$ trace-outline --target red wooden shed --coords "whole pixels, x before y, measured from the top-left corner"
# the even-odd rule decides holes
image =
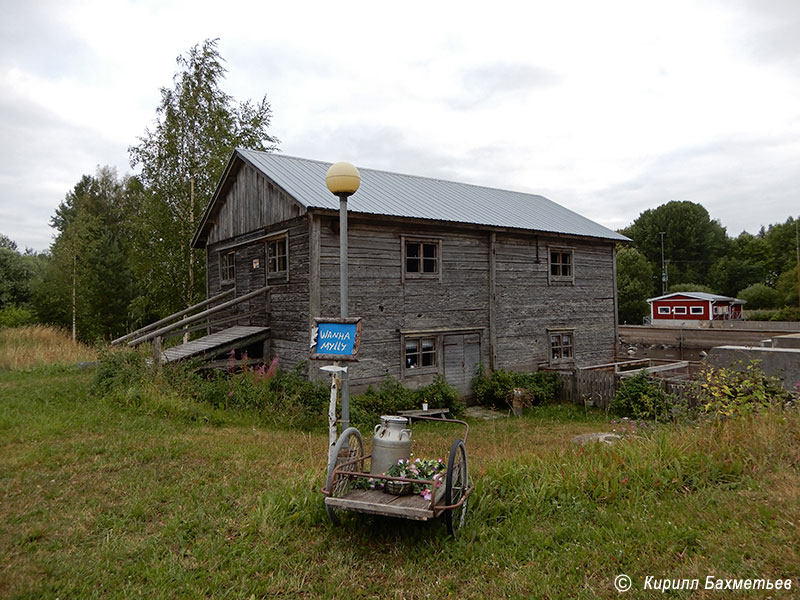
[[[722,320],[741,319],[744,300],[719,295],[700,292],[678,292],[648,299],[650,306],[652,321],[675,320]]]

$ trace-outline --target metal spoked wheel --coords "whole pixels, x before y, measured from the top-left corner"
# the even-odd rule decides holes
[[[331,497],[340,497],[345,495],[352,487],[355,478],[346,474],[352,472],[363,471],[364,461],[362,460],[346,466],[334,475],[335,467],[349,461],[364,457],[363,441],[360,432],[354,427],[350,427],[343,432],[335,444],[329,463],[325,489],[329,491]],[[329,518],[334,524],[339,525],[341,521],[339,515],[341,511],[326,504],[326,508]]]
[[[453,443],[450,451],[446,478],[445,499],[445,505],[454,505],[463,499],[469,487],[468,482],[468,473],[466,451],[464,442],[460,439],[456,439]],[[467,509],[467,499],[459,507],[445,512],[445,520],[448,532],[454,536],[464,523]]]

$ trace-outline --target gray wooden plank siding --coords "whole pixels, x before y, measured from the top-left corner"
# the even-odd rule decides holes
[[[221,241],[227,241],[241,236],[299,216],[306,211],[302,207],[263,175],[247,164],[241,166],[235,174],[227,192],[214,226],[209,233],[207,245],[212,245]]]
[[[350,266],[350,315],[363,317],[361,361],[350,368],[354,384],[376,383],[388,373],[412,386],[430,383],[436,373],[403,371],[401,332],[435,330],[442,328],[474,329],[479,335],[480,361],[489,365],[489,303],[490,233],[481,231],[450,230],[404,227],[395,223],[365,222],[351,218],[349,244]],[[497,368],[532,370],[549,365],[550,343],[548,329],[574,329],[575,363],[582,365],[611,361],[614,353],[613,270],[613,245],[552,236],[496,233],[496,336]],[[323,316],[338,315],[338,236],[332,220],[322,219],[320,249],[320,310]],[[401,237],[441,239],[442,279],[402,279],[402,255]],[[575,275],[573,284],[548,284],[548,245],[573,249]],[[445,370],[444,357],[440,348],[438,371]],[[539,247],[539,263],[535,262],[537,243]],[[464,377],[457,382],[461,388]]]
[[[550,345],[548,329],[574,329],[575,362],[578,366],[613,361],[615,316],[614,309],[613,244],[602,244],[540,236],[538,240],[539,248],[539,263],[536,262],[536,241],[497,235],[496,275],[497,347],[498,365],[503,368],[530,370],[549,364]],[[548,244],[573,248],[574,284],[548,284]]]

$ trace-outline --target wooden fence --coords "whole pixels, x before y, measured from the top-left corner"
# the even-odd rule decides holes
[[[603,370],[579,369],[573,372],[556,372],[562,383],[559,401],[572,403],[581,406],[593,406],[607,410],[618,389],[620,381],[624,378],[624,374]],[[666,392],[682,399],[686,398],[688,394],[690,381],[683,379],[672,379],[657,377],[652,377]]]

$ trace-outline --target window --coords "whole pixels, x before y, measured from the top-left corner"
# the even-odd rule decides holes
[[[570,249],[549,249],[549,282],[571,282],[574,280],[573,257],[573,251]]]
[[[677,306],[673,308],[673,313],[677,315],[685,315],[687,314],[687,310],[685,306]]]
[[[222,253],[220,257],[220,275],[221,283],[233,283],[235,280],[235,251],[224,253]]]
[[[551,358],[552,362],[572,361],[574,358],[573,332],[550,332]]]
[[[661,315],[669,315],[671,311],[670,307],[666,306],[659,306],[658,309],[658,314]]]
[[[266,242],[267,256],[267,277],[278,275],[283,275],[287,274],[288,268],[288,250],[287,235]]]
[[[436,366],[436,337],[422,337],[420,338],[406,338],[405,343],[405,359],[404,363],[406,369],[413,369]]]
[[[704,311],[702,306],[693,306],[691,307],[690,308],[690,314],[695,315],[702,315]]]
[[[437,276],[439,273],[439,241],[432,241],[405,240],[405,274],[411,274]]]

